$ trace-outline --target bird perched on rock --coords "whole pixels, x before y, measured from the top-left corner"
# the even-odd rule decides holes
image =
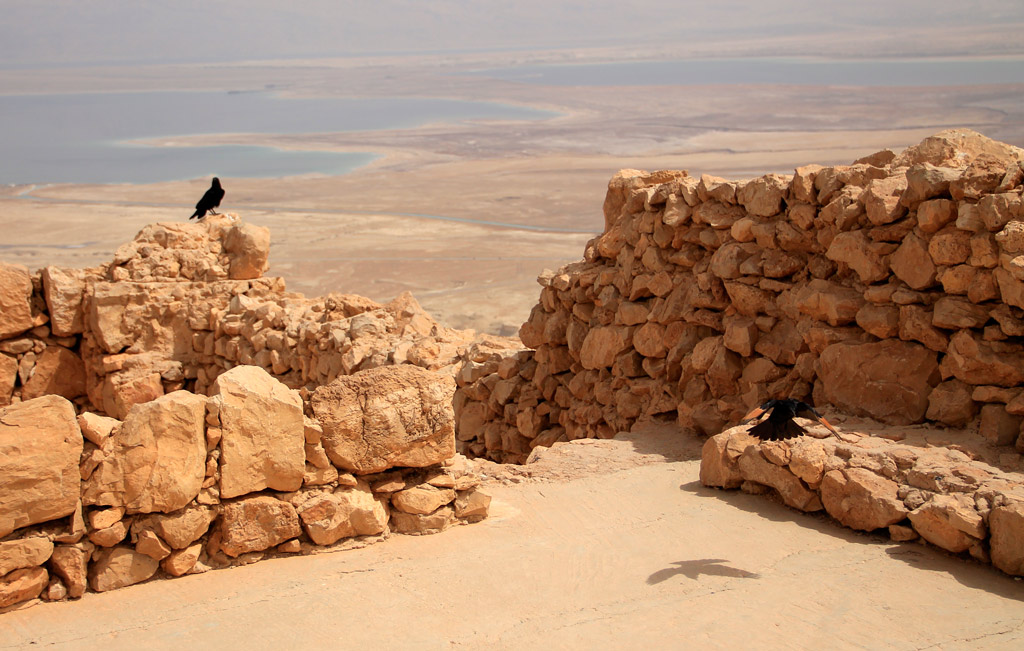
[[[200,200],[196,205],[196,210],[189,218],[190,220],[194,218],[202,219],[208,212],[214,215],[218,214],[214,209],[219,206],[225,194],[220,184],[219,178],[213,177],[211,186],[204,194]]]
[[[837,439],[843,440],[835,428],[810,405],[795,399],[773,399],[766,402],[750,411],[743,419],[743,423],[759,418],[767,413],[767,417],[751,427],[748,433],[762,440],[785,440],[806,434],[808,432],[792,419],[798,417],[816,420],[826,427]]]

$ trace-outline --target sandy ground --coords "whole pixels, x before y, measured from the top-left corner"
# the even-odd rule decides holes
[[[660,648],[857,649],[1019,649],[1024,643],[1024,584],[987,567],[912,543],[894,544],[883,538],[843,530],[823,517],[801,514],[763,497],[703,488],[698,483],[697,441],[680,440],[670,427],[609,441],[580,441],[552,449],[536,463],[491,482],[492,518],[427,537],[394,536],[387,541],[356,550],[271,560],[240,568],[139,585],[70,602],[48,604],[0,615],[0,649],[318,648],[333,645],[386,649]]]

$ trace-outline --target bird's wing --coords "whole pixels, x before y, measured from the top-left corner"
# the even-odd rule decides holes
[[[747,415],[745,415],[741,421],[741,423],[744,423],[754,419],[758,418],[767,413],[770,412],[770,409],[766,409],[764,405],[753,408]]]
[[[816,420],[827,428],[832,433],[837,436],[839,435],[835,428],[811,406],[805,404],[797,413],[798,416],[812,420]]]

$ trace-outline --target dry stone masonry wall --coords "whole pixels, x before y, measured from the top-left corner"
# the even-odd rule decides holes
[[[951,426],[973,426],[993,444],[1024,447],[1020,429],[1024,408],[1024,214],[1021,201],[1024,151],[960,129],[939,134],[897,155],[888,150],[841,167],[799,167],[792,176],[772,174],[744,182],[678,172],[621,171],[611,180],[604,205],[605,231],[587,245],[584,260],[540,276],[541,298],[520,332],[523,348],[494,351],[487,359],[461,367],[455,403],[459,443],[467,454],[522,463],[534,447],[573,439],[611,436],[646,418],[676,418],[681,427],[713,435],[768,398],[792,397],[893,424],[929,422]]]
[[[107,264],[87,271],[49,267],[34,275],[18,265],[0,264],[0,555],[0,610],[38,597],[54,600],[131,585],[156,575],[177,576],[256,561],[268,554],[291,554],[363,544],[397,533],[426,534],[485,517],[490,503],[468,461],[456,453],[452,404],[456,366],[464,359],[483,359],[495,343],[438,325],[406,294],[384,306],[353,294],[310,299],[285,292],[281,279],[264,278],[270,234],[227,215],[194,224],[154,224],[144,229]]]

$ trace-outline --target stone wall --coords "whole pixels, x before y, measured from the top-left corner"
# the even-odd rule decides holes
[[[646,418],[675,418],[682,428],[713,435],[768,398],[791,397],[813,400],[818,406],[894,424],[929,423],[976,428],[991,444],[1024,447],[1020,429],[1024,406],[1024,214],[1021,201],[1024,151],[960,129],[939,134],[897,155],[888,150],[841,167],[799,167],[792,176],[772,174],[744,182],[685,173],[622,170],[611,180],[604,205],[605,231],[587,245],[583,260],[540,276],[540,299],[520,332],[523,347],[496,351],[460,370],[455,401],[458,437],[466,454],[522,463],[534,446],[581,438],[611,436]]]
[[[122,587],[160,575],[175,576],[253,562],[268,554],[302,553],[382,539],[392,533],[430,533],[485,517],[489,502],[465,458],[456,454],[452,402],[455,372],[464,359],[481,359],[503,342],[441,327],[407,294],[384,306],[359,296],[335,295],[311,299],[286,292],[282,280],[262,277],[269,249],[268,232],[220,215],[196,224],[155,224],[144,229],[107,264],[87,271],[49,267],[33,275],[18,265],[0,264],[0,555],[0,609],[41,596],[53,600]]]
[[[954,449],[913,447],[877,437],[864,437],[854,443],[841,443],[833,439],[820,440],[806,436],[786,441],[761,441],[747,434],[743,425],[714,436],[705,443],[702,454],[700,480],[706,486],[730,489],[739,488],[755,494],[775,492],[788,506],[806,512],[825,511],[842,525],[861,531],[885,530],[894,543],[922,539],[951,553],[967,553],[1012,575],[1024,575],[1024,477],[1018,473],[1005,473]]]

